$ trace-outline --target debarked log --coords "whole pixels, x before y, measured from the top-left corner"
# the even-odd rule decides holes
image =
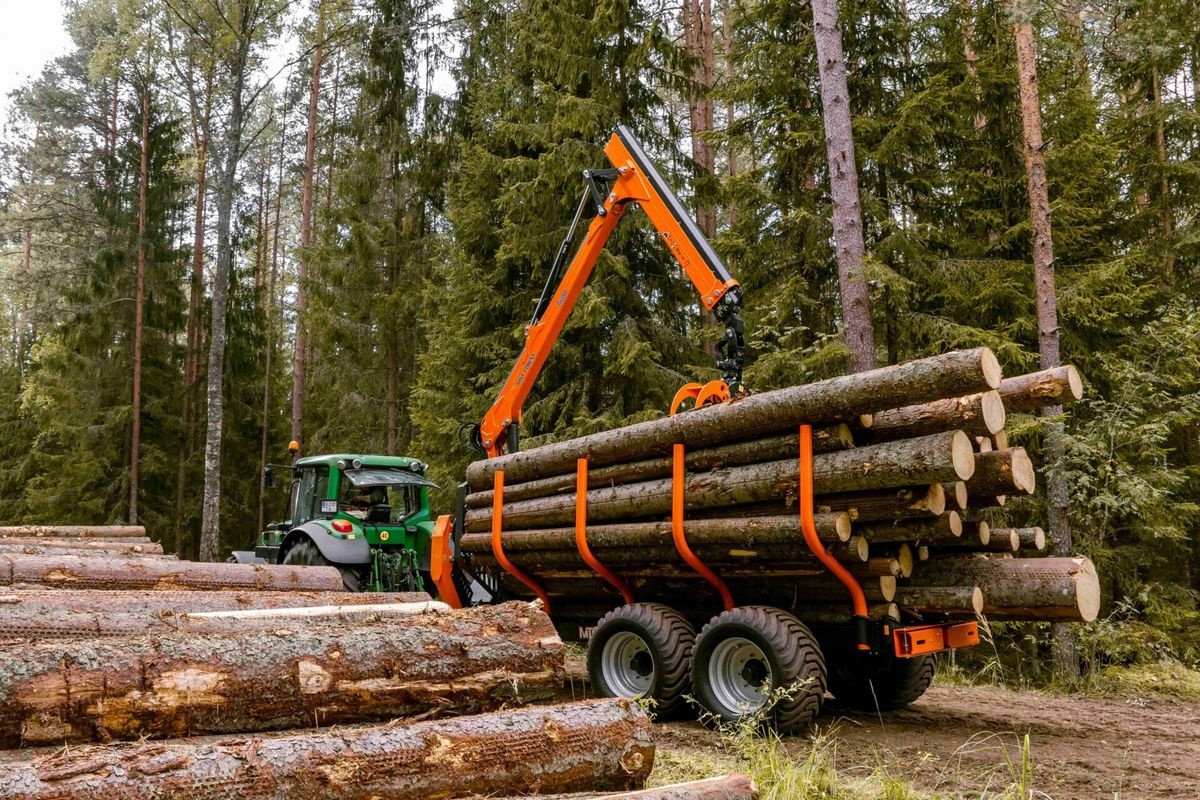
[[[290,797],[311,800],[408,800],[567,791],[583,788],[600,791],[640,787],[652,769],[654,750],[648,717],[637,705],[623,700],[599,700],[400,725],[357,727],[275,736],[128,743],[47,751],[5,766],[5,781],[0,782],[0,800],[160,800],[164,798],[266,800]]]
[[[77,589],[162,589],[217,590],[247,588],[281,591],[333,591],[344,588],[340,571],[333,567],[184,562],[161,559],[143,559],[0,554],[0,586],[22,584]]]
[[[768,516],[694,519],[684,521],[684,534],[689,543],[699,546],[708,545],[750,547],[804,542],[798,513]],[[640,547],[673,547],[672,525],[669,521],[599,525],[589,525],[586,530],[586,541],[591,548]],[[549,551],[576,550],[576,533],[574,527],[525,530],[503,530],[502,542],[505,552]],[[851,537],[851,517],[845,513],[814,514],[818,537],[825,543],[848,542]],[[461,548],[468,553],[491,553],[491,533],[466,533],[461,540]]]
[[[685,452],[685,468],[691,473],[798,457],[798,453],[798,432]],[[628,463],[621,463],[589,470],[588,481],[590,487],[612,486],[671,476],[673,469],[673,457],[667,456]],[[577,476],[574,471],[568,474],[546,477],[506,486],[504,492],[506,502],[575,491]],[[818,454],[848,449],[854,445],[853,437],[847,424],[817,427],[813,432],[813,453]],[[493,489],[468,494],[466,501],[467,508],[491,507],[494,496]]]
[[[1077,401],[1083,397],[1084,389],[1080,374],[1074,366],[1066,365],[1004,379],[1001,383],[998,390],[1007,409],[1013,412],[1032,412],[1043,407],[1068,404]]]
[[[844,493],[969,479],[974,471],[974,454],[968,436],[956,431],[821,455],[813,458],[814,494]],[[703,509],[786,498],[795,494],[798,480],[796,460],[788,459],[688,475],[685,484],[685,506],[690,509]],[[590,490],[587,494],[587,513],[589,522],[661,516],[670,513],[673,481],[669,478]],[[575,522],[575,494],[506,503],[503,510],[505,528],[531,528],[559,526]],[[468,532],[490,531],[492,509],[470,509],[465,517]]]
[[[1073,621],[1093,622],[1099,612],[1101,596],[1097,573],[1091,561],[1085,557],[1001,558],[981,556],[935,557],[922,564],[912,579],[913,585],[931,586],[978,585],[983,591],[985,602],[983,612],[988,618]]]
[[[723,405],[716,405],[472,463],[467,468],[467,482],[473,491],[489,490],[496,471],[505,471],[506,481],[515,484],[542,476],[570,473],[579,458],[588,458],[592,467],[672,454],[673,445],[680,443],[691,449],[796,430],[801,423],[816,424],[846,422],[864,413],[995,389],[1000,385],[1001,369],[993,353],[985,347],[949,353],[813,383],[754,394]]]
[[[511,702],[545,699],[554,693],[563,672],[563,647],[548,617],[527,603],[510,604],[388,619],[349,627],[309,627],[286,623],[269,632],[126,637],[80,641],[57,641],[9,646],[0,656],[0,747],[257,731],[387,719],[435,710],[477,714]]]
[[[21,525],[19,526],[0,526],[0,537],[90,538],[143,538],[147,536],[144,526],[136,525],[111,525],[91,526],[69,525],[64,526],[50,525]]]

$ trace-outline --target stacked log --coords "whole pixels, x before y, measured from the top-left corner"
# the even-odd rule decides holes
[[[1039,557],[1039,568],[1007,567],[1002,580],[983,568],[954,568],[958,556],[1002,558],[1019,564],[1044,552],[1045,538],[1036,528],[991,528],[979,513],[1037,490],[1035,468],[1026,450],[1008,443],[1004,427],[1009,415],[1080,399],[1083,385],[1073,366],[1002,379],[995,357],[985,348],[945,354],[887,368],[775,391],[470,464],[462,549],[478,568],[495,571],[507,592],[526,598],[532,591],[501,569],[492,543],[499,489],[500,543],[506,558],[548,593],[554,613],[562,617],[580,616],[621,597],[586,564],[577,543],[577,514],[584,514],[587,550],[623,580],[636,597],[695,609],[714,593],[681,555],[672,522],[675,487],[672,446],[684,444],[683,533],[687,548],[726,582],[739,604],[774,602],[790,591],[789,607],[814,621],[848,616],[845,588],[822,581],[829,573],[806,541],[798,519],[798,424],[814,424],[813,483],[817,538],[868,590],[873,613],[899,612],[903,617],[967,617],[990,610],[1009,619],[1094,619],[1090,596],[1097,583],[1093,569]],[[587,496],[577,496],[578,464],[587,465]],[[894,579],[890,592],[879,591],[875,579]],[[1071,603],[1054,592],[1069,589]],[[1030,596],[1020,602],[1023,581]]]
[[[75,555],[44,555],[0,554],[0,587],[32,586],[83,589],[225,590],[230,589],[259,589],[277,591],[335,591],[344,588],[341,573],[334,567],[300,567],[277,565],[184,562],[161,559],[132,559],[117,557],[87,557]]]

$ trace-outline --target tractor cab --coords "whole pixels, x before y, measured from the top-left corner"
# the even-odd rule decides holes
[[[428,490],[437,486],[424,476],[426,465],[415,458],[374,455],[340,454],[300,458],[290,467],[271,466],[265,478],[268,486],[274,485],[275,470],[291,470],[289,519],[271,524],[263,531],[253,553],[234,552],[234,560],[301,565],[330,565],[341,569],[346,587],[354,591],[413,591],[425,588],[434,520],[429,507]]]

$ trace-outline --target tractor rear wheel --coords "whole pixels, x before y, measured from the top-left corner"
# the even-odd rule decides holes
[[[587,659],[589,678],[596,693],[600,696],[634,698],[648,697],[655,701],[654,715],[661,719],[677,716],[686,706],[685,696],[690,686],[690,661],[695,635],[692,625],[678,612],[662,604],[638,603],[617,608],[602,617],[588,642]]]
[[[932,682],[937,664],[933,654],[910,658],[895,658],[887,668],[871,674],[856,664],[834,665],[829,674],[829,690],[839,705],[857,710],[870,711],[892,711],[906,707],[923,695]]]
[[[820,712],[826,687],[826,669],[821,650],[814,636],[795,616],[779,609],[763,606],[745,606],[729,610],[712,619],[698,635],[693,653],[693,682],[698,700],[722,723],[734,723],[752,720],[769,724],[781,733],[799,732],[811,724]]]
[[[354,592],[360,592],[362,577],[360,570],[356,568],[335,564],[327,559],[310,539],[303,538],[291,547],[285,555],[281,563],[285,565],[304,566],[332,566],[338,568],[342,575],[343,583],[347,591]]]

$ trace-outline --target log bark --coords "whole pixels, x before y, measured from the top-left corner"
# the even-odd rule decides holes
[[[899,521],[890,523],[880,522],[869,524],[857,524],[853,526],[854,530],[873,544],[880,544],[892,542],[955,542],[961,539],[963,531],[963,523],[960,515],[956,512],[950,512],[932,519]]]
[[[1023,527],[1025,528],[999,529],[1004,532],[1011,532],[1016,538],[1018,549],[1025,551],[1045,551],[1047,544],[1045,532],[1041,527]],[[994,528],[993,535],[999,532]]]
[[[348,627],[305,627],[289,624],[267,635],[218,634],[123,637],[83,642],[54,641],[8,647],[0,661],[0,747],[257,731],[388,719],[433,710],[478,714],[510,702],[550,698],[555,691],[563,670],[563,648],[548,617],[527,604],[512,604],[406,617]]]
[[[978,586],[931,587],[907,586],[896,590],[896,603],[903,609],[920,613],[961,613],[978,614],[984,609],[984,594]]]
[[[536,800],[758,800],[759,793],[754,781],[747,776],[735,774],[629,792],[596,794],[591,792],[553,795],[538,795]],[[525,798],[509,797],[498,800],[526,800]],[[477,797],[470,800],[493,800]]]
[[[1034,494],[1036,486],[1036,476],[1032,462],[1024,449],[1019,447],[977,454],[975,458],[977,464],[975,473],[968,483],[971,498],[1005,495]]]
[[[516,483],[546,475],[570,473],[578,458],[587,457],[595,468],[638,458],[669,455],[677,442],[693,450],[733,440],[755,438],[794,430],[802,423],[818,424],[843,422],[873,411],[997,388],[1000,381],[1000,365],[990,350],[982,348],[950,353],[809,384],[751,395],[729,404],[708,407],[470,464],[466,476],[472,491],[490,490],[494,472],[504,470],[507,482]]]
[[[39,539],[28,539],[26,544],[8,544],[0,543],[0,555],[71,556],[81,558],[144,559],[178,561],[177,557],[173,554],[167,555],[160,553],[141,553],[133,550],[121,551],[102,549],[94,549],[51,547],[43,545]]]
[[[685,454],[685,465],[688,472],[698,472],[777,460],[798,458],[798,435],[787,434],[692,451]],[[589,485],[593,487],[612,486],[671,476],[673,471],[673,458],[669,456],[589,469]],[[577,483],[576,472],[539,479],[504,487],[505,501],[511,501],[550,496],[564,492],[574,493]],[[815,428],[813,432],[814,455],[845,450],[855,445],[849,426],[841,424]],[[495,492],[489,490],[468,494],[466,502],[468,508],[490,508]]]
[[[1096,618],[1100,605],[1100,587],[1095,568],[1089,559],[1081,557],[1017,558],[999,558],[976,556],[936,557],[924,563],[912,580],[913,585],[934,586],[963,585],[969,582],[979,586],[984,593],[985,603],[983,611],[989,618],[1072,621],[1090,622]]]
[[[1005,422],[1005,406],[999,393],[996,390],[959,397],[942,399],[874,413],[872,424],[864,437],[865,442],[892,441],[922,436],[952,430],[961,430],[972,436],[990,436],[1003,429]]]
[[[77,589],[157,589],[216,590],[253,588],[280,591],[335,591],[343,586],[340,570],[333,567],[181,562],[163,560],[66,556],[0,555],[0,586],[23,585]]]
[[[815,494],[879,489],[970,478],[974,469],[974,455],[968,436],[956,431],[821,455],[813,458],[813,478]],[[797,465],[792,458],[691,475],[686,480],[685,498],[688,509],[711,508],[785,498],[796,493]],[[589,490],[587,499],[588,519],[595,522],[665,515],[671,511],[672,479],[662,479],[621,486]],[[574,494],[505,503],[504,526],[522,528],[560,526],[574,522],[576,501]],[[465,525],[470,533],[491,530],[492,509],[469,509]]]
[[[0,537],[0,547],[27,546],[42,548],[46,550],[64,550],[94,553],[160,555],[164,553],[162,545],[148,541],[129,541],[109,539],[73,539],[16,537],[4,538]]]
[[[940,516],[946,509],[946,495],[940,483],[930,485],[872,492],[849,493],[823,496],[815,501],[817,509],[824,512],[848,511],[856,522],[871,522],[927,518]]]
[[[1084,393],[1084,389],[1081,377],[1077,369],[1071,365],[1065,365],[1004,379],[1001,383],[998,391],[1007,410],[1014,412],[1027,413],[1036,411],[1044,407],[1073,403],[1081,399]]]
[[[685,535],[690,544],[753,547],[762,545],[803,543],[798,513],[783,515],[740,518],[720,518],[688,520],[684,523]],[[631,547],[673,547],[672,528],[670,521],[588,526],[587,541],[594,548]],[[530,551],[576,551],[575,531],[572,527],[535,530],[505,530],[502,537],[503,547],[509,554]],[[825,543],[848,542],[851,537],[851,521],[847,513],[815,514],[818,537]],[[461,548],[468,553],[491,553],[491,533],[466,533],[461,540]]]
[[[511,710],[487,715],[396,725],[353,728],[279,736],[127,743],[45,752],[6,766],[6,779],[0,787],[0,800],[161,800],[165,798],[267,800],[290,797],[312,800],[406,800],[565,791],[585,787],[601,792],[642,785],[651,770],[654,752],[650,722],[639,706],[620,699]]]
[[[22,525],[20,526],[0,526],[0,537],[93,538],[146,538],[145,528],[139,525],[117,526],[62,526],[40,525]]]

